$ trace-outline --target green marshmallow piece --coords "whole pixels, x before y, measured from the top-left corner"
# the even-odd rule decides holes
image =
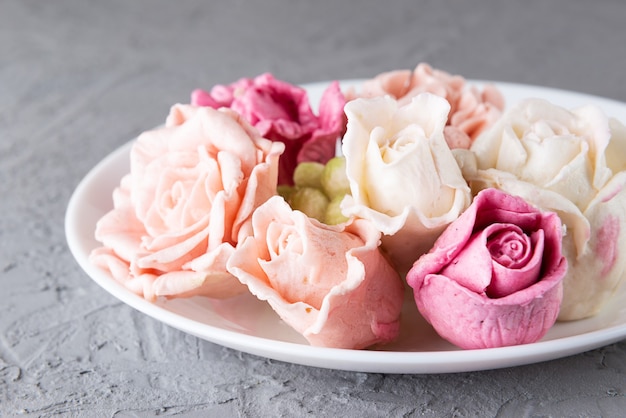
[[[303,187],[296,190],[296,191],[291,197],[290,202],[292,209],[301,211],[309,217],[314,218],[322,222],[324,222],[325,215],[329,200],[322,191],[315,188],[307,187]]]
[[[321,188],[320,178],[324,169],[324,165],[320,163],[316,162],[302,162],[297,165],[294,171],[293,177],[294,183],[296,187],[304,187]]]
[[[279,196],[283,197],[284,200],[288,202],[290,201],[292,197],[296,190],[296,188],[291,186],[285,185],[278,185],[277,188],[277,192]]]
[[[331,200],[327,206],[324,218],[324,223],[330,225],[334,225],[346,222],[349,218],[344,215],[341,211],[340,205],[345,195],[340,195],[342,196],[337,196]]]
[[[345,157],[335,157],[329,160],[325,166],[321,176],[321,186],[327,196],[332,199],[338,196],[342,197],[347,194],[350,194],[350,187],[346,172],[346,166]]]

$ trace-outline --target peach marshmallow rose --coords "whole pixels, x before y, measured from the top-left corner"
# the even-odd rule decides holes
[[[240,244],[228,262],[228,268],[259,300],[266,300],[284,321],[307,339],[311,345],[340,348],[359,349],[378,343],[386,343],[395,339],[399,332],[399,318],[403,302],[404,286],[400,277],[378,249],[380,234],[370,222],[360,219],[339,225],[325,225],[290,207],[281,197],[275,196],[257,209],[252,218],[253,234]]]
[[[158,296],[177,297],[200,295],[218,298],[230,297],[246,290],[226,269],[226,262],[234,250],[234,246],[251,232],[250,218],[254,210],[276,192],[279,157],[284,148],[283,144],[265,139],[238,114],[228,109],[217,110],[186,105],[174,105],[163,127],[141,134],[131,148],[131,172],[124,177],[113,195],[114,208],[96,223],[96,238],[104,245],[91,253],[91,261],[111,273],[114,278],[136,293],[152,301]]]
[[[450,105],[450,111],[444,131],[444,135],[450,148],[460,148],[467,149],[475,138],[498,119],[501,115],[505,104],[504,98],[500,91],[492,84],[487,84],[481,89],[476,86],[470,86],[462,76],[450,74],[444,71],[436,69],[425,63],[419,63],[414,70],[395,70],[382,73],[363,83],[358,94],[353,92],[351,98],[360,97],[368,98],[389,95],[398,100],[401,105],[408,104],[415,96],[426,92],[435,94],[447,100]]]

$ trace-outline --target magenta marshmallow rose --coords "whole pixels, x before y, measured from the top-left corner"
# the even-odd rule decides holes
[[[413,288],[415,301],[420,312],[441,337],[462,348],[469,349],[490,348],[530,343],[538,341],[556,321],[563,295],[562,281],[567,269],[567,262],[561,251],[562,225],[556,213],[540,211],[519,198],[495,189],[485,189],[478,194],[468,209],[444,231],[430,251],[419,258],[407,275],[407,282]]]
[[[191,101],[193,105],[216,108],[229,107],[240,114],[257,129],[262,137],[285,144],[285,150],[280,159],[278,184],[292,184],[293,173],[298,163],[312,161],[324,163],[335,156],[336,142],[345,132],[345,117],[343,109],[346,100],[337,81],[332,82],[324,91],[319,104],[319,114],[313,113],[307,91],[303,88],[275,78],[267,72],[254,78],[243,78],[228,85],[216,85],[209,92],[198,88],[192,92]]]

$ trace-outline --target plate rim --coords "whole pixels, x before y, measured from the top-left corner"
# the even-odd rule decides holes
[[[78,223],[81,198],[88,192],[88,187],[107,168],[129,153],[135,138],[114,149],[88,171],[75,188],[68,202],[64,220],[66,240],[73,257],[85,273],[107,292],[127,305],[160,322],[201,339],[236,350],[275,360],[308,366],[359,372],[413,374],[453,373],[494,369],[518,366],[561,358],[611,344],[626,338],[626,322],[616,325],[579,334],[521,345],[474,350],[414,351],[355,350],[312,346],[245,334],[194,320],[150,302],[135,294],[116,281],[105,272],[90,264],[88,260],[88,253],[80,241],[81,227]],[[530,89],[544,92],[550,95],[569,95],[589,101],[602,102],[607,105],[621,107],[626,117],[626,103],[604,97],[555,88],[516,83],[480,80],[466,80],[472,85],[494,84],[504,92],[508,90],[519,91]],[[310,92],[314,91],[321,96],[321,89],[331,81],[321,81],[301,85]],[[356,86],[364,80],[361,79],[339,80],[342,88]],[[118,184],[121,177],[116,179]]]

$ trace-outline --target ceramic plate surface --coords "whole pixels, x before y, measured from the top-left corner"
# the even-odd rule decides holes
[[[441,339],[417,313],[410,298],[405,304],[400,338],[392,344],[376,350],[352,350],[312,347],[298,334],[282,322],[268,305],[247,294],[225,301],[217,301],[199,297],[150,303],[134,294],[117,282],[106,272],[91,265],[88,260],[89,253],[100,244],[94,239],[95,223],[112,208],[112,192],[124,174],[129,173],[129,153],[133,140],[108,156],[92,169],[80,183],[71,197],[66,214],[66,236],[71,252],[84,271],[97,283],[116,298],[147,315],[168,325],[211,342],[256,355],[296,364],[351,371],[397,373],[443,373],[482,370],[522,365],[568,356],[626,339],[626,286],[605,306],[601,313],[590,319],[555,324],[543,339],[536,343],[510,347],[476,350],[461,350]],[[598,105],[610,116],[626,121],[626,104],[594,96],[542,87],[505,83],[495,83],[505,95],[507,107],[526,97],[540,97],[567,108],[590,104]],[[305,85],[313,105],[318,103],[327,82]],[[353,85],[358,81],[344,81],[342,87]],[[472,81],[473,84],[482,85],[482,81]]]

